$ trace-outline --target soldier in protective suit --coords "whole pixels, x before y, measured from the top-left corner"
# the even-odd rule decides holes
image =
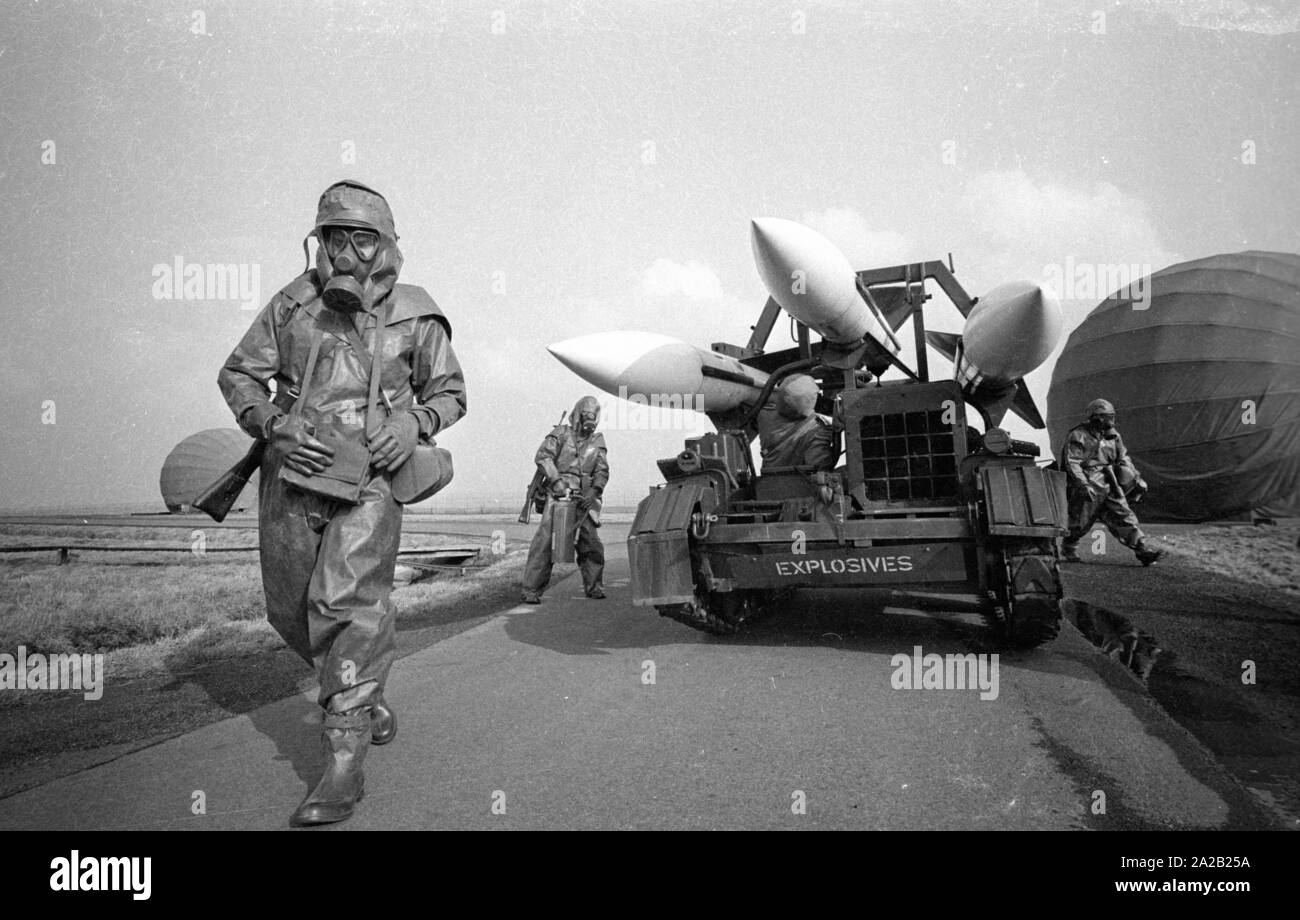
[[[534,458],[546,481],[546,488],[552,500],[548,502],[531,544],[522,582],[522,600],[536,605],[550,580],[553,562],[552,545],[556,505],[554,500],[575,494],[578,515],[576,553],[586,596],[592,599],[605,599],[602,583],[604,564],[604,549],[590,512],[597,507],[610,476],[603,434],[596,432],[600,414],[600,404],[594,397],[585,396],[576,403],[569,417],[569,424],[556,426],[543,441]]]
[[[1148,545],[1126,495],[1139,502],[1146,491],[1146,486],[1131,462],[1118,431],[1114,428],[1115,412],[1113,405],[1104,399],[1097,399],[1088,405],[1088,420],[1070,431],[1062,451],[1061,467],[1068,477],[1069,535],[1064,538],[1062,548],[1064,561],[1079,561],[1077,544],[1098,519],[1102,521],[1116,538],[1134,551],[1138,560],[1144,565],[1152,564],[1164,555],[1164,551]]]
[[[770,402],[762,408],[758,417],[761,457],[764,467],[812,466],[818,469],[829,469],[834,465],[832,428],[814,412],[819,390],[816,381],[808,375],[798,374],[788,378],[776,389]]]
[[[815,413],[815,408],[820,389],[815,379],[808,375],[797,374],[786,378],[774,392],[771,399],[760,411],[757,418],[763,470],[785,467],[812,467],[813,471],[808,474],[809,481],[823,504],[831,504],[839,481],[831,471],[836,461],[835,441],[832,427]]]
[[[295,827],[347,819],[365,789],[362,767],[369,744],[391,741],[397,723],[382,694],[395,652],[395,606],[390,598],[403,511],[391,493],[391,477],[418,445],[457,421],[467,411],[463,376],[450,342],[450,324],[423,288],[396,283],[402,262],[390,208],[384,198],[366,186],[351,181],[333,184],[320,198],[312,235],[319,240],[315,266],[275,294],[219,372],[219,385],[242,430],[268,443],[261,469],[259,500],[260,559],[269,623],[317,673],[327,762],[324,776],[290,818]],[[345,444],[358,461],[359,504],[310,490],[326,478]],[[375,418],[369,418],[374,345],[382,332]],[[302,487],[281,480],[281,469],[295,471]]]

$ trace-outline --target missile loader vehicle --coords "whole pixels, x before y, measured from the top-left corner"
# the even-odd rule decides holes
[[[1051,349],[1059,332],[1059,308],[1035,285],[997,288],[983,304],[980,337],[927,333],[922,313],[935,284],[966,318],[977,306],[942,260],[854,272],[859,316],[845,328],[845,300],[837,294],[834,323],[819,323],[816,277],[796,310],[784,303],[794,295],[768,281],[770,297],[746,347],[717,343],[712,350],[738,360],[742,371],[706,367],[703,372],[754,388],[755,399],[708,414],[718,431],[688,441],[679,455],[658,462],[664,478],[639,505],[628,537],[633,603],[715,635],[734,633],[765,611],[798,609],[796,590],[834,588],[902,598],[982,611],[994,626],[1003,646],[1031,648],[1057,636],[1061,614],[1058,538],[1068,531],[1065,475],[1037,464],[1038,445],[1014,440],[998,425],[1009,410],[1041,429],[1043,422],[1021,378],[1007,379],[996,368],[1032,369]],[[751,446],[759,412],[783,380],[796,373],[811,375],[819,384],[818,414],[832,418],[837,465],[829,473],[806,467],[755,467]],[[789,277],[773,259],[782,247],[782,222],[755,222],[755,253],[765,277]],[[772,330],[784,312],[795,326],[797,347],[765,352]],[[926,343],[949,355],[956,368],[956,379],[929,379]],[[904,364],[896,335],[911,323],[917,366]],[[816,257],[787,252],[793,265],[816,265]],[[984,422],[983,432],[968,423],[967,406]],[[1036,356],[1027,364],[1014,358],[1029,351]],[[900,379],[881,379],[892,368],[901,372]]]

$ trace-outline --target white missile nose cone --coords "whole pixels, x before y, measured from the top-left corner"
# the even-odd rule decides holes
[[[1021,320],[1028,335],[1045,343],[1049,343],[1054,349],[1063,325],[1063,316],[1060,304],[1047,288],[1037,282],[1024,281],[1012,283],[1006,287],[1018,287],[1022,292]]]
[[[779,238],[783,235],[778,224],[790,222],[774,218],[753,218],[751,222],[751,245],[756,264],[762,274],[767,267],[781,263]]]
[[[549,352],[575,374],[608,393],[621,396],[620,387],[626,387],[628,392],[685,392],[683,381],[690,381],[693,373],[698,378],[700,362],[695,348],[675,338],[656,333],[636,331],[615,331],[589,334],[546,346]]]
[[[678,339],[657,333],[633,331],[616,331],[591,334],[546,346],[548,351],[579,377],[612,395],[650,405],[687,408],[703,411],[706,404],[713,411],[725,411],[754,398],[767,380],[767,375],[744,365],[733,358],[696,347]]]
[[[582,359],[586,350],[582,342],[587,336],[567,340],[547,346],[547,350],[559,361],[572,370],[575,363]]]
[[[1053,348],[1063,327],[1063,316],[1060,303],[1047,288],[1037,282],[1027,281],[1014,281],[997,286],[981,299],[972,313],[972,320],[976,311],[991,314],[997,312],[1012,316],[1017,327],[1025,337],[1038,342],[1050,342]]]
[[[798,258],[802,249],[808,245],[808,234],[813,233],[810,229],[796,222],[779,218],[764,217],[751,219],[751,243],[756,263],[762,271],[778,266],[782,267]]]
[[[802,270],[809,274],[823,273],[830,277],[841,276],[853,277],[853,269],[847,258],[831,241],[814,229],[798,222],[780,218],[765,217],[751,219],[751,241],[756,263],[765,280],[771,275],[781,275],[781,289],[788,287],[788,273],[793,270]]]
[[[547,346],[547,350],[570,370],[599,387],[609,390],[615,387],[619,378],[626,373],[629,367],[648,353],[665,345],[677,344],[677,340],[653,333],[627,331],[594,333],[566,340]]]
[[[771,297],[789,314],[831,342],[854,343],[868,336],[890,350],[897,352],[897,344],[867,308],[858,292],[856,273],[840,249],[819,232],[799,222],[778,218],[765,217],[751,219],[751,240],[756,264],[761,278]]]
[[[789,224],[794,222],[778,218],[764,217],[751,218],[751,239],[766,239],[775,234],[780,234],[780,224]]]
[[[620,349],[611,348],[610,333],[597,333],[566,340],[547,346],[547,350],[573,373],[602,389],[608,390],[618,376],[626,367],[626,362],[621,362],[612,356]]]
[[[1043,285],[1029,281],[1014,281],[997,286],[980,299],[969,315],[963,334],[965,358],[988,379],[1007,381],[1024,376],[1042,364],[1056,347],[1064,324],[1060,303]]]

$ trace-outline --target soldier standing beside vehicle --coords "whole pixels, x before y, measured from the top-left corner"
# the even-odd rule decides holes
[[[391,741],[397,722],[382,693],[395,656],[395,606],[390,598],[404,510],[394,497],[393,480],[420,444],[458,420],[466,411],[464,380],[450,341],[450,324],[423,288],[396,283],[402,262],[389,204],[377,192],[356,182],[339,182],[323,192],[311,236],[319,238],[315,265],[276,294],[255,320],[218,375],[220,388],[243,431],[268,443],[261,466],[259,501],[260,564],[269,622],[289,646],[317,671],[327,765],[323,776],[289,820],[295,826],[329,823],[349,818],[364,791],[363,764],[369,745]]]
[[[596,432],[600,414],[600,404],[593,396],[585,396],[576,403],[569,417],[569,424],[555,427],[536,451],[534,461],[545,481],[543,487],[549,497],[542,519],[531,543],[522,581],[522,601],[537,605],[550,580],[553,563],[552,549],[558,499],[574,497],[578,519],[576,523],[577,558],[586,596],[592,599],[605,599],[603,588],[604,549],[592,514],[599,511],[601,496],[610,476],[603,434]]]
[[[1069,533],[1062,543],[1063,561],[1079,562],[1077,544],[1099,519],[1117,539],[1134,551],[1137,558],[1143,565],[1150,565],[1162,557],[1165,551],[1148,545],[1129,502],[1140,502],[1148,488],[1134,467],[1115,426],[1115,408],[1106,399],[1096,399],[1088,405],[1088,420],[1069,431],[1059,464],[1068,477]]]

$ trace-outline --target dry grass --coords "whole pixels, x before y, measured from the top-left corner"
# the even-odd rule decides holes
[[[254,554],[241,563],[175,553],[175,561],[137,565],[118,557],[106,562],[79,561],[62,566],[30,561],[5,564],[0,571],[0,649],[25,644],[30,652],[102,652],[176,637],[202,627],[262,617],[262,593]]]
[[[1296,547],[1300,534],[1300,524],[1286,524],[1278,526],[1220,525],[1174,531],[1159,537],[1157,544],[1186,559],[1205,570],[1237,579],[1245,577],[1262,585],[1278,589],[1292,595],[1300,595],[1300,548]]]
[[[101,553],[80,550],[67,565],[55,565],[52,554],[0,555],[0,651],[14,653],[20,644],[32,653],[106,652],[106,677],[116,681],[198,668],[215,661],[258,654],[284,647],[282,641],[266,622],[257,552],[196,555],[190,552]],[[524,554],[518,551],[503,557],[482,556],[491,566],[459,578],[439,577],[396,590],[400,619],[426,616],[440,609],[486,596],[507,580],[518,580]],[[0,530],[0,545],[53,543],[174,547],[192,545],[188,529],[55,527],[13,525]],[[256,530],[209,529],[205,533],[208,548],[256,545]],[[403,537],[403,549],[470,544],[466,539],[412,533]],[[13,704],[30,694],[5,694],[0,706]]]

